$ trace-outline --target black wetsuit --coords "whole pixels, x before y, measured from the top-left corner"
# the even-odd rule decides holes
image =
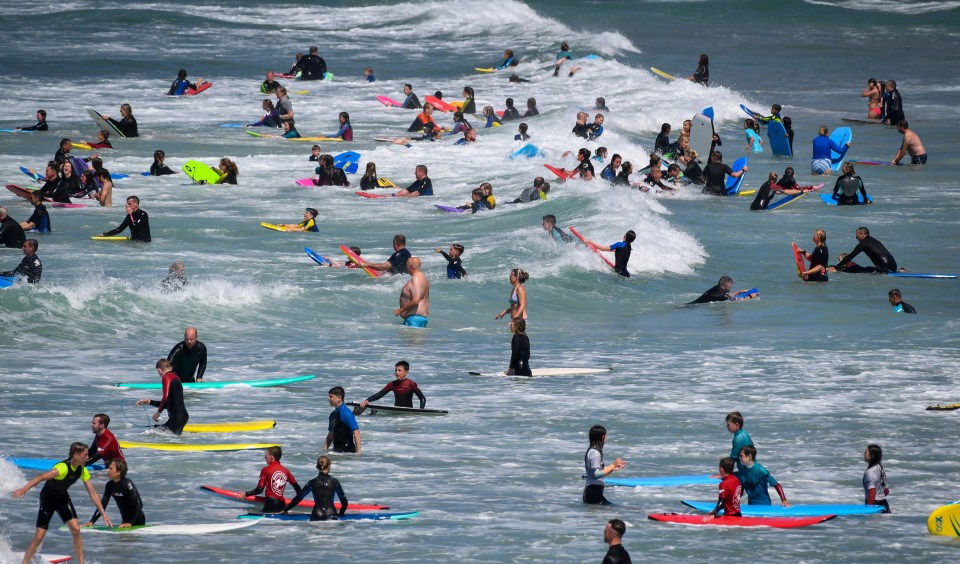
[[[842,266],[838,265],[836,267],[836,271],[847,273],[874,273],[877,271],[875,267],[872,266],[868,267],[862,266],[852,262],[850,262]]]
[[[530,187],[523,190],[520,196],[511,203],[528,203],[540,199],[540,195],[539,190],[535,187]]]
[[[150,166],[150,173],[152,176],[156,176],[171,175],[176,173],[166,165],[155,162]]]
[[[0,223],[0,244],[8,248],[22,248],[26,239],[24,231],[17,221],[7,215]]]
[[[729,301],[732,299],[727,292],[723,290],[717,285],[708,290],[695,300],[688,304],[698,304],[716,302]]]
[[[581,124],[577,123],[571,131],[577,136],[585,139],[589,139],[591,135],[592,131],[589,124]]]
[[[704,193],[708,194],[721,196],[726,195],[725,180],[726,175],[732,174],[732,170],[728,165],[721,163],[710,162],[703,171],[706,178],[706,184],[703,190]]]
[[[584,159],[586,160],[581,161],[578,165],[574,170],[579,172],[579,178],[584,179],[586,178],[586,173],[589,172],[591,177],[595,176],[595,171],[593,166],[589,159]]]
[[[101,500],[101,504],[105,510],[111,498],[113,498],[121,515],[121,523],[129,523],[134,526],[140,526],[145,525],[145,517],[142,510],[143,506],[139,493],[132,481],[123,476],[117,483],[110,479],[105,486]],[[96,523],[102,514],[96,509],[90,521]]]
[[[762,210],[766,210],[773,196],[774,192],[770,182],[766,180],[758,190],[755,198],[750,207],[750,210],[755,211]]]
[[[327,69],[324,59],[315,54],[308,54],[300,59],[297,65],[301,71],[300,80],[323,80]]]
[[[799,186],[795,180],[794,176],[785,176],[780,178],[776,184],[776,186],[787,189],[799,189]]]
[[[902,307],[902,313],[915,314],[917,313],[916,309],[911,305],[905,302],[901,301],[898,305]]]
[[[330,167],[332,168],[322,167],[317,167],[317,171],[318,177],[315,183],[318,186],[349,186],[349,182],[342,168]]]
[[[34,125],[29,127],[25,127],[21,128],[21,131],[48,131],[49,127],[46,121],[41,121]]]
[[[534,117],[539,115],[539,110],[535,107],[531,108],[528,108],[526,112],[522,116],[523,118]]]
[[[407,261],[411,258],[411,254],[409,250],[404,248],[398,250],[389,257],[388,261],[391,265],[389,271],[392,274],[407,274]]]
[[[699,84],[708,85],[709,79],[709,68],[705,65],[699,65],[693,75],[693,81]]]
[[[14,270],[5,272],[0,272],[0,276],[8,277],[21,276],[26,277],[28,283],[34,284],[40,282],[42,274],[42,264],[38,256],[35,255],[31,257],[24,256],[19,264]]]
[[[58,514],[64,523],[78,518],[67,489],[83,476],[84,466],[71,467],[69,459],[62,461],[67,467],[67,473],[63,479],[52,479],[45,482],[40,494],[40,500],[36,528],[47,530],[54,512]]]
[[[476,105],[474,99],[469,98],[464,101],[464,103],[461,107],[461,111],[464,115],[476,113]]]
[[[528,336],[514,333],[511,343],[511,355],[509,367],[513,375],[522,376],[533,376],[529,365],[530,349],[530,342]]]
[[[660,133],[657,137],[655,141],[655,145],[653,151],[655,153],[663,154],[670,151],[670,143],[668,135],[664,133]]]
[[[187,283],[185,275],[179,272],[174,272],[168,274],[160,283],[160,290],[165,293],[175,292],[183,290]]]
[[[401,107],[404,109],[419,109],[423,107],[419,99],[415,93],[411,92],[406,98],[403,103]],[[475,108],[472,109],[475,111]]]
[[[703,171],[699,164],[695,161],[690,161],[683,173],[685,178],[686,178],[695,184],[704,184],[705,182]]]
[[[103,234],[105,236],[113,236],[118,234],[129,227],[131,232],[130,239],[143,242],[150,242],[151,238],[149,225],[148,214],[139,208],[137,211],[126,215],[124,220],[118,227]]]
[[[508,107],[504,112],[503,116],[501,117],[501,121],[505,121],[518,120],[520,119],[520,115],[518,111],[515,107]]]
[[[846,174],[839,177],[836,182],[833,191],[833,199],[837,201],[838,205],[857,205],[861,203],[858,197],[858,190],[863,197],[863,204],[869,203],[864,185],[862,180],[858,175]]]
[[[824,269],[829,266],[829,252],[826,245],[817,246],[811,254],[810,252],[810,268],[813,268],[817,266],[822,266]],[[806,277],[808,281],[823,282],[829,281],[826,272],[820,273],[810,274]]]
[[[610,546],[601,564],[632,564],[632,561],[628,553],[622,544],[619,544]]]
[[[281,85],[278,81],[272,81],[264,80],[261,85],[260,89],[261,93],[266,93],[271,94],[275,92]]]
[[[134,137],[138,137],[138,127],[136,119],[132,116],[128,116],[119,121],[111,118],[108,121],[118,129],[123,136],[129,138]]]
[[[630,242],[622,241],[610,246],[614,250],[615,258],[614,264],[615,262],[614,270],[621,276],[629,278],[630,274],[627,269],[628,262],[632,252],[632,248]]]
[[[52,229],[50,217],[45,205],[42,202],[36,205],[33,213],[27,221],[28,223],[32,223],[37,231],[43,233],[50,232]]]
[[[168,421],[159,427],[167,429],[177,435],[181,434],[189,419],[184,403],[183,386],[176,374],[171,371],[163,377],[164,381],[168,379],[168,375],[170,375],[168,388],[163,399],[159,401],[150,400],[151,405],[158,408],[162,412],[165,408],[168,413]]]
[[[866,236],[846,257],[837,264],[838,271],[849,262],[857,255],[862,252],[868,256],[875,266],[875,271],[879,273],[896,272],[898,267],[895,259],[884,246],[881,242],[870,236]]]
[[[378,177],[374,176],[366,176],[366,175],[360,178],[360,184],[361,190],[365,190],[363,191],[374,189],[379,187]]]
[[[172,365],[172,371],[176,373],[182,382],[194,382],[202,379],[206,368],[207,360],[207,350],[204,344],[198,340],[192,349],[187,347],[184,341],[182,341],[173,347],[169,353],[167,359]]]
[[[630,186],[630,181],[629,174],[626,170],[622,169],[621,170],[612,181],[613,185],[618,186]]]
[[[429,177],[425,177],[421,180],[416,180],[406,188],[407,192],[412,193],[417,193],[421,196],[433,196],[432,182]]]
[[[58,149],[55,154],[53,159],[58,165],[62,165],[64,163],[69,161],[70,157],[69,152],[65,151],[62,149]]]
[[[443,251],[439,253],[448,261],[447,270],[447,279],[461,279],[467,274],[463,268],[461,259],[459,256],[455,258],[451,258],[450,255]]]
[[[388,393],[392,391],[395,397],[394,406],[413,408],[413,403],[412,399],[415,394],[419,401],[419,408],[424,410],[426,403],[426,399],[416,383],[412,380],[406,378],[402,380],[396,379],[385,386],[378,392],[366,398],[368,402],[375,402],[383,397]]]
[[[905,115],[902,106],[902,99],[898,90],[894,89],[889,95],[887,103],[887,110],[885,115],[890,125],[897,125],[901,120],[905,120]]]
[[[321,473],[305,485],[298,495],[287,504],[283,511],[288,511],[296,506],[311,491],[314,497],[314,506],[310,521],[322,521],[336,518],[345,513],[348,507],[348,501],[338,480],[326,474]],[[336,510],[333,499],[335,493],[338,497],[341,506],[339,511]]]

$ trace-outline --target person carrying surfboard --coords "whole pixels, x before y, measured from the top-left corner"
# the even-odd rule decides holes
[[[419,409],[424,409],[426,404],[426,398],[414,380],[408,378],[410,367],[409,362],[402,360],[395,363],[395,380],[391,381],[378,392],[370,396],[366,399],[360,402],[361,411],[366,408],[369,404],[380,399],[390,392],[394,392],[394,406],[413,408],[413,403],[412,399],[415,394],[419,401]]]
[[[636,238],[636,233],[632,230],[628,230],[624,235],[622,241],[608,245],[602,245],[590,240],[585,240],[586,244],[600,251],[615,252],[615,262],[614,270],[620,275],[626,278],[631,277],[627,267],[632,250],[631,244]]]

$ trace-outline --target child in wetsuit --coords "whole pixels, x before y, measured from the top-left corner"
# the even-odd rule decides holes
[[[308,482],[306,486],[283,508],[284,515],[297,505],[308,493],[313,492],[314,502],[314,507],[309,520],[314,521],[334,520],[345,513],[348,507],[348,501],[338,480],[329,475],[331,464],[330,458],[326,456],[319,456],[316,466],[319,471],[318,476]],[[333,501],[334,493],[338,496],[341,504],[338,512]]]
[[[150,168],[150,174],[153,176],[159,176],[175,174],[175,171],[171,170],[168,166],[164,164],[165,156],[165,152],[162,150],[156,150],[154,153],[154,161]]]
[[[527,133],[528,131],[528,125],[525,123],[520,123],[518,127],[519,133],[514,136],[515,141],[525,141],[531,138]]]
[[[449,254],[443,251],[439,248],[435,248],[435,253],[439,253],[448,261],[447,268],[447,279],[461,279],[467,274],[463,268],[460,257],[464,251],[463,245],[454,243],[449,250]]]

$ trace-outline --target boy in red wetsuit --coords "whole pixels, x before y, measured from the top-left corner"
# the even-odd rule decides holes
[[[719,472],[721,479],[719,486],[719,494],[717,506],[702,521],[707,522],[713,520],[721,509],[724,511],[724,516],[733,517],[737,517],[741,516],[740,504],[740,499],[742,495],[742,487],[738,478],[733,474],[734,466],[734,460],[729,457],[723,457],[719,463]]]
[[[267,449],[264,458],[267,465],[261,470],[258,484],[254,489],[244,493],[245,497],[255,496],[266,490],[265,495],[266,499],[262,512],[267,513],[278,513],[283,511],[287,501],[284,497],[285,486],[289,483],[295,490],[298,496],[301,492],[301,488],[290,471],[279,463],[282,456],[282,450],[280,446],[272,446]]]
[[[407,378],[409,370],[409,362],[402,360],[395,364],[395,372],[396,380],[389,383],[378,392],[360,403],[361,410],[366,408],[368,404],[381,398],[391,391],[395,393],[395,406],[413,408],[412,398],[414,394],[418,397],[420,404],[419,408],[424,410],[426,402],[425,397],[414,381]]]

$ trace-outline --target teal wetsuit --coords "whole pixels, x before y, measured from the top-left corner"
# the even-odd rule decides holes
[[[748,503],[751,505],[771,505],[771,499],[768,492],[768,485],[776,487],[778,483],[764,466],[758,463],[754,463],[750,468],[741,465],[739,470],[735,474],[740,479],[743,490],[748,495]]]
[[[754,446],[752,440],[749,434],[742,428],[735,432],[732,441],[732,448],[730,457],[736,461],[738,471],[744,468],[739,461],[740,450],[745,446]]]

